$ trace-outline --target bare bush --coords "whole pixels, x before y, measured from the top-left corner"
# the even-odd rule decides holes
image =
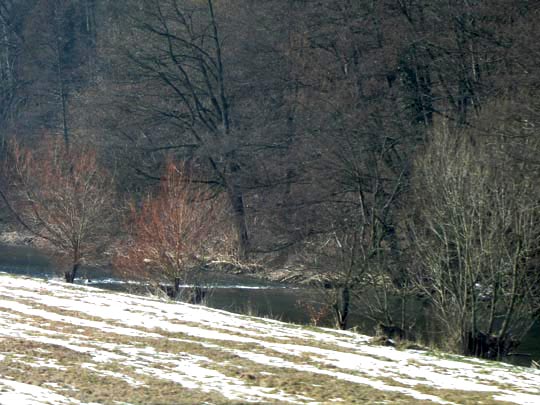
[[[157,193],[148,196],[138,205],[131,202],[128,226],[129,238],[125,245],[120,247],[114,261],[116,271],[126,278],[147,280],[153,282],[165,282],[174,283],[177,291],[179,280],[187,275],[189,271],[201,266],[209,257],[214,255],[223,248],[224,235],[222,218],[223,204],[206,188],[193,183],[182,167],[169,163]]]
[[[464,137],[457,137],[448,130],[443,130],[438,133],[417,165],[415,176],[416,202],[420,212],[415,221],[415,248],[419,265],[411,271],[412,280],[431,304],[442,325],[448,347],[463,353],[492,358],[500,358],[512,350],[538,317],[540,310],[539,292],[540,274],[537,270],[540,216],[536,186],[533,180],[534,172],[525,170],[522,163],[515,164],[506,151],[513,144],[501,137],[496,143],[490,139],[476,139],[472,142]]]
[[[65,272],[65,280],[72,283],[83,260],[97,257],[108,246],[111,226],[114,216],[113,210],[114,194],[111,177],[98,163],[95,150],[90,146],[68,147],[59,137],[47,137],[31,150],[15,142],[11,144],[5,172],[9,189],[3,196],[19,223],[35,235],[47,241],[47,245],[55,256],[71,264],[71,269]]]

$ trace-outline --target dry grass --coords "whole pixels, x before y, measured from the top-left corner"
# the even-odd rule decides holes
[[[64,396],[85,402],[107,403],[160,404],[244,403],[250,398],[262,403],[290,402],[303,403],[313,402],[326,403],[427,403],[434,399],[462,404],[503,404],[493,398],[500,390],[519,391],[516,387],[502,382],[494,387],[493,392],[481,392],[436,388],[431,381],[418,377],[412,385],[399,378],[411,378],[400,374],[400,366],[392,363],[391,352],[363,352],[361,345],[356,349],[345,348],[338,342],[345,341],[360,345],[362,340],[339,332],[281,324],[239,316],[235,319],[246,322],[246,327],[233,328],[218,324],[210,327],[212,312],[204,322],[170,317],[168,325],[189,327],[223,333],[218,337],[204,337],[152,327],[126,326],[120,318],[108,319],[104,314],[98,315],[73,308],[48,305],[44,297],[51,295],[69,299],[71,292],[79,293],[74,301],[85,295],[77,287],[71,286],[52,292],[44,288],[33,292],[40,295],[40,301],[28,295],[29,289],[21,289],[21,297],[6,288],[0,294],[0,300],[19,303],[46,312],[41,316],[0,306],[0,367],[0,379],[8,379],[45,388]],[[387,364],[383,370],[375,371],[359,362],[353,367],[341,364],[339,359],[356,356],[360,359],[365,358],[374,364]],[[443,375],[448,372],[443,366],[427,365],[424,361],[410,360],[399,364],[421,368],[426,367]],[[483,377],[497,364],[487,363],[478,369],[476,383],[495,384]],[[71,318],[104,323],[111,330],[100,328],[96,324],[76,325]],[[115,327],[129,328],[146,335],[136,337],[130,336]],[[144,314],[139,307],[123,309],[131,314],[141,312],[142,316],[159,316]],[[281,337],[261,332],[263,328],[275,328]],[[101,293],[95,299],[114,299],[114,293]],[[418,399],[410,392],[434,396]],[[519,369],[514,378],[527,375],[523,369]],[[317,341],[316,334],[328,337],[327,341]],[[52,320],[46,318],[59,315],[69,318]],[[6,276],[0,275],[0,289]],[[250,339],[246,341],[233,341],[242,337]],[[110,357],[99,359],[100,353]],[[0,402],[3,388],[0,381]],[[200,380],[194,377],[198,371]],[[156,301],[147,301],[157,306]]]

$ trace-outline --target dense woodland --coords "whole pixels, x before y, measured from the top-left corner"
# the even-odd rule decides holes
[[[540,315],[540,100],[540,2],[522,0],[4,0],[0,1],[0,122],[4,222],[16,223],[49,242],[70,261],[66,279],[72,282],[79,265],[107,250],[120,273],[171,281],[211,258],[227,258],[242,265],[258,262],[264,268],[286,267],[319,273],[326,300],[311,312],[329,310],[339,327],[346,328],[350,313],[362,310],[388,327],[405,332],[415,324],[415,314],[407,310],[407,302],[420,299],[432,308],[444,333],[444,345],[459,352],[497,359],[512,350]],[[390,300],[401,299],[404,309],[399,315],[390,309]]]

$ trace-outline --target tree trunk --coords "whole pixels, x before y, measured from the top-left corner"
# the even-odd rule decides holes
[[[173,298],[174,298],[178,296],[180,291],[180,285],[181,281],[180,277],[175,277],[174,282],[174,297],[170,297]]]
[[[249,236],[246,218],[246,213],[243,192],[239,183],[239,167],[237,163],[233,162],[229,164],[230,176],[222,176],[225,181],[228,196],[233,211],[234,225],[236,230],[238,241],[238,258],[241,260],[247,259],[249,252]]]
[[[238,257],[242,260],[247,259],[249,252],[249,235],[247,225],[244,200],[242,190],[241,192],[240,187],[235,184],[235,179],[233,178],[230,182],[228,189],[229,197],[233,211],[234,221],[238,239]]]
[[[64,274],[65,278],[65,281],[68,283],[73,283],[76,276],[76,274],[80,264],[79,263],[75,263],[70,271],[66,271]]]
[[[338,320],[338,325],[341,330],[345,330],[347,327],[348,318],[350,306],[350,294],[349,287],[345,286],[342,290],[341,295],[341,302],[336,302],[336,312]]]

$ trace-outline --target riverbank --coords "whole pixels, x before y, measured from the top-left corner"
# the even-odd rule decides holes
[[[30,233],[21,231],[9,230],[2,230],[0,233],[0,244],[3,244],[13,246],[29,246],[38,247],[39,243],[36,237]]]
[[[251,263],[242,263],[229,260],[212,260],[205,264],[202,270],[217,273],[239,276],[250,277],[254,279],[274,283],[279,283],[285,285],[292,285],[301,287],[312,286],[318,287],[322,285],[331,283],[331,274],[325,275],[303,267],[299,265],[293,267],[285,266],[281,266],[268,268],[255,262]],[[0,244],[17,247],[32,247],[42,251],[45,251],[50,249],[46,242],[26,231],[5,229],[0,232]],[[107,266],[111,255],[109,251],[100,262],[86,263],[91,266]]]
[[[250,277],[267,282],[278,283],[285,285],[303,287],[319,287],[332,284],[332,275],[308,269],[301,265],[297,265],[293,267],[278,267],[266,266],[256,263],[239,263],[231,261],[221,260],[212,260],[204,266],[204,270],[226,274],[238,275]]]
[[[540,371],[475,359],[371,345],[369,337],[349,332],[307,327],[229,313],[224,311],[56,282],[9,275],[0,273],[0,403],[52,403],[60,404],[91,403],[229,403],[261,402],[266,403],[456,403],[501,403],[540,404]]]
[[[214,308],[244,314],[268,317],[284,321],[310,325],[314,322],[309,308],[318,308],[326,298],[320,286],[287,284],[282,282],[275,282],[279,277],[268,278],[253,276],[252,272],[267,272],[263,266],[241,266],[224,261],[215,261],[203,271],[184,281],[186,287],[200,286],[206,290],[205,305]],[[0,270],[8,273],[47,279],[59,278],[61,274],[61,267],[50,259],[44,251],[33,246],[0,244]],[[160,291],[153,286],[130,280],[119,280],[111,271],[110,265],[94,266],[83,265],[79,272],[80,278],[76,280],[76,284],[84,284],[115,291],[139,294],[156,293]],[[523,339],[517,353],[503,360],[517,365],[530,366],[531,360],[540,361],[540,324],[534,326]],[[349,325],[366,334],[376,334],[376,322],[360,307],[356,307],[355,311],[350,314]],[[437,336],[424,332],[437,330],[425,325],[431,325],[430,313],[426,312],[419,312],[419,321],[416,332],[421,336],[420,341],[427,345],[436,345]],[[317,326],[334,326],[331,312],[317,319]],[[424,311],[424,307],[418,306],[415,310]]]

